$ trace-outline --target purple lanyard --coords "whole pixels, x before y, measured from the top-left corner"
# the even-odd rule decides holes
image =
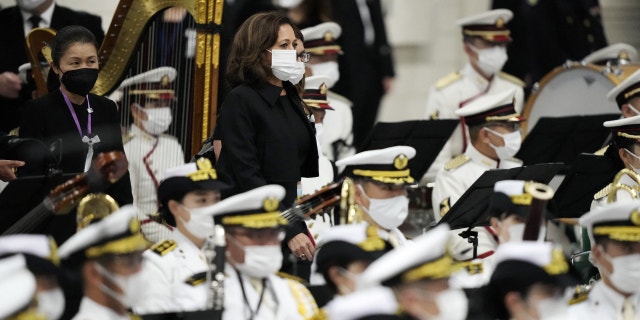
[[[60,90],[71,114],[73,118],[81,138],[84,137],[81,126],[75,111],[67,95],[61,90]],[[87,134],[91,134],[92,132],[91,117],[92,109],[90,105],[88,94],[85,98],[87,102],[88,107],[87,108],[88,112],[87,123]]]

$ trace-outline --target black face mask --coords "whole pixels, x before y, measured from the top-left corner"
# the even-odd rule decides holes
[[[98,77],[99,70],[94,68],[83,68],[81,69],[77,69],[64,72],[61,78],[61,82],[69,92],[82,96],[86,95],[90,92],[94,85]]]

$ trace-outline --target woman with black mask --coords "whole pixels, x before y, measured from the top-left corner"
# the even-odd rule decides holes
[[[123,151],[119,112],[115,103],[109,99],[89,93],[93,87],[98,77],[98,67],[97,44],[94,36],[87,28],[75,25],[66,27],[58,31],[51,46],[52,52],[51,70],[56,74],[61,84],[59,90],[55,90],[40,98],[31,101],[24,105],[19,137],[40,139],[48,146],[57,145],[52,150],[63,173],[80,173],[88,171],[92,159],[102,152]],[[35,232],[52,234],[58,243],[63,243],[76,229],[75,214],[54,217],[50,223],[44,223],[42,229]],[[123,178],[106,190],[121,206],[133,202],[128,172]]]

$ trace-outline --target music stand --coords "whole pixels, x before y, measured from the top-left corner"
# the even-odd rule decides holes
[[[416,156],[410,160],[408,165],[410,169],[411,175],[417,181],[419,181],[434,161],[441,150],[459,123],[459,120],[411,120],[413,121],[391,122],[379,122],[375,124],[370,133],[360,147],[360,151],[373,150],[402,145],[410,146],[416,149]]]
[[[495,169],[484,172],[465,192],[460,198],[451,208],[449,212],[440,220],[439,224],[443,223],[447,223],[452,230],[480,226],[488,225],[490,218],[487,211],[489,200],[496,182],[504,180],[531,180],[542,183],[548,184],[551,180],[563,167],[563,163],[547,163],[508,169]]]
[[[170,313],[156,314],[140,315],[140,318],[144,320],[205,320],[222,319],[222,310],[204,310],[202,311],[182,312]]]
[[[551,163],[560,162],[567,164],[572,163],[580,153],[591,153],[601,148],[610,133],[610,129],[603,127],[603,122],[620,118],[620,114],[603,114],[601,115],[590,115],[563,117],[546,117],[540,118],[533,129],[526,137],[516,157],[524,161],[524,165],[529,165],[541,163]]]
[[[617,173],[621,168],[616,167],[608,157],[584,153],[579,155],[573,163],[570,170],[556,192],[554,198],[558,214],[555,215],[559,218],[578,218],[583,214],[589,211],[595,193],[603,188],[612,181]]]

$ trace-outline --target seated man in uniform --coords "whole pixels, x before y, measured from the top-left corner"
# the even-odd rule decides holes
[[[378,290],[377,286],[381,285],[393,289],[393,294],[390,299],[398,302],[401,311],[410,317],[418,319],[445,319],[454,320],[467,318],[468,300],[463,290],[449,287],[449,277],[456,269],[456,263],[447,252],[446,247],[449,237],[449,229],[447,225],[437,227],[414,239],[411,245],[394,249],[372,263],[359,277],[360,290],[353,295],[365,294],[370,290]],[[368,300],[361,301],[358,306],[367,307],[374,300],[376,295]],[[330,305],[324,310],[331,311],[341,301],[337,301]],[[390,314],[397,314],[397,308]],[[343,300],[349,300],[350,296],[346,296]]]
[[[342,31],[341,27],[335,22],[326,22],[300,30],[305,38],[304,44],[305,50],[311,54],[310,60],[306,65],[306,76],[307,81],[313,76],[322,76],[327,77],[325,84],[329,90],[338,82],[340,75],[338,60],[338,55],[342,53],[340,45],[336,42]],[[323,138],[320,142],[322,152],[328,159],[335,161],[354,154],[355,150],[353,143],[353,117],[351,109],[352,102],[346,98],[332,91],[328,90],[326,94],[328,103],[335,110],[326,114],[323,121],[324,127]]]
[[[162,67],[145,72],[124,80],[119,88],[125,96],[123,102],[127,103],[132,116],[133,122],[124,138],[124,148],[129,164],[134,205],[138,208],[143,232],[146,238],[154,243],[165,239],[171,234],[168,228],[152,220],[149,216],[156,213],[158,209],[157,191],[159,183],[163,178],[162,174],[168,169],[184,164],[184,154],[181,146],[176,138],[170,135],[164,134],[168,129],[172,121],[172,110],[170,106],[174,103],[175,95],[171,85],[176,76],[176,70],[171,67]]]
[[[15,254],[7,257],[0,258],[0,290],[3,294],[3,300],[0,304],[0,319],[16,320],[21,319],[43,319],[44,315],[37,312],[34,296],[36,289],[36,281],[34,275],[27,269],[25,257],[20,254]]]
[[[640,70],[636,71],[610,91],[607,95],[607,99],[617,104],[624,118],[640,115],[640,89]]]
[[[611,160],[621,164],[624,169],[630,170],[629,174],[624,174],[617,182],[633,189],[639,187],[639,183],[633,176],[634,174],[640,174],[640,115],[636,115],[630,117],[604,122],[604,126],[611,129],[611,141],[604,156],[609,156]],[[594,195],[594,199],[591,205],[592,210],[598,207],[603,206],[610,202],[608,198],[613,185],[610,183],[606,187],[599,191]],[[611,202],[629,201],[634,198],[627,190],[621,189],[615,192],[612,196]],[[631,108],[633,108],[630,104],[626,104]],[[640,103],[640,96],[638,100]]]
[[[430,89],[424,118],[431,119],[460,119],[455,111],[476,99],[486,94],[492,94],[511,90],[515,92],[515,109],[519,112],[523,111],[524,95],[523,88],[525,84],[521,80],[500,71],[508,58],[506,48],[507,44],[511,41],[510,32],[506,24],[513,16],[511,11],[504,9],[497,9],[461,19],[456,22],[461,27],[464,52],[468,58],[468,62],[462,70],[449,74],[441,79]],[[442,169],[447,161],[463,153],[470,143],[464,123],[460,122],[460,128],[455,130],[451,137],[425,175],[426,181],[433,181],[438,171]]]
[[[281,277],[276,274],[280,268],[282,261],[281,242],[284,238],[284,226],[287,222],[278,210],[279,204],[285,195],[285,189],[278,185],[267,185],[228,198],[213,206],[212,210],[216,224],[223,225],[226,238],[226,260],[224,286],[224,308],[223,319],[307,319],[318,312],[317,306],[308,290],[296,280]]]
[[[84,295],[78,312],[73,319],[129,319],[128,310],[141,295],[142,291],[147,289],[141,281],[143,258],[142,252],[146,249],[147,243],[140,230],[136,209],[128,204],[110,215],[80,230],[60,246],[59,255],[61,259],[71,266],[79,266],[83,281]]]
[[[133,308],[134,312],[142,314],[168,312],[204,310],[207,305],[207,287],[204,283],[185,281],[194,274],[208,270],[210,264],[201,256],[206,238],[215,232],[210,206],[220,201],[220,191],[229,187],[219,179],[208,158],[201,158],[195,162],[169,169],[164,173],[165,177],[158,189],[158,198],[161,202],[160,214],[163,220],[173,229],[168,238],[156,244],[144,253],[146,258],[144,276],[147,289]]]
[[[616,66],[637,63],[638,59],[638,52],[634,47],[626,43],[616,43],[598,50],[597,50],[586,56],[582,60],[582,64],[594,64],[602,66]]]
[[[521,166],[522,162],[513,158],[519,149],[521,144],[520,123],[522,119],[519,112],[515,108],[515,96],[513,91],[504,91],[496,94],[484,95],[456,111],[468,128],[471,142],[465,153],[449,161],[436,177],[432,198],[434,208],[439,205],[439,211],[434,209],[434,217],[436,221],[440,220],[463,194],[486,170],[499,168],[507,169]]]
[[[591,242],[591,255],[590,260],[599,270],[601,278],[592,285],[592,289],[586,294],[575,299],[576,303],[569,307],[569,317],[565,319],[637,319],[640,314],[640,263],[640,201],[634,201],[609,204],[591,211],[580,218],[579,222],[582,227],[586,228]]]
[[[380,237],[380,229],[375,226],[364,223],[339,225],[326,230],[320,234],[322,240],[318,244],[318,249],[314,258],[317,273],[322,275],[322,279],[315,279],[312,274],[312,285],[316,281],[323,284],[317,287],[327,289],[313,291],[319,306],[322,306],[335,295],[340,296],[350,294],[356,290],[357,278],[370,264],[385,253],[392,249],[391,245]],[[328,296],[317,296],[316,292],[323,293]]]
[[[336,166],[346,166],[343,173],[352,179],[355,187],[354,194],[354,199],[359,208],[355,223],[363,221],[380,228],[389,234],[382,238],[388,241],[395,247],[405,245],[408,241],[398,228],[407,217],[409,201],[406,189],[407,185],[414,183],[414,179],[410,174],[408,163],[416,154],[414,147],[402,146],[396,146],[383,149],[365,151],[336,162]]]
[[[55,320],[61,317],[65,308],[65,297],[59,282],[58,276],[60,273],[60,261],[57,252],[57,246],[53,238],[45,235],[27,234],[19,234],[0,237],[0,258],[9,255],[20,254],[24,255],[29,271],[35,276],[36,282],[36,288],[35,297],[37,301],[37,311],[48,319]]]
[[[540,242],[524,241],[526,242],[508,243],[500,246],[495,255],[496,268],[488,285],[478,292],[478,297],[482,305],[482,310],[477,310],[491,319],[512,319],[516,320],[535,319],[567,319],[569,297],[565,295],[567,289],[579,283],[579,278],[564,256],[561,249],[548,242]]]

